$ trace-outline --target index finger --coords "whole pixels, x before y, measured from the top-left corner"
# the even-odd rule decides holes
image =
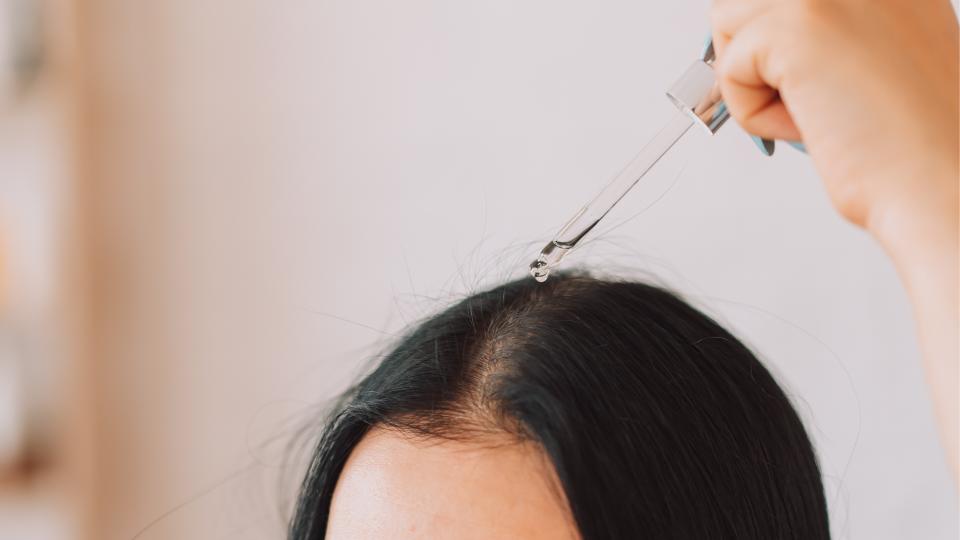
[[[714,0],[709,14],[714,46],[717,56],[719,57],[735,34],[750,21],[761,15],[776,4],[784,0]]]

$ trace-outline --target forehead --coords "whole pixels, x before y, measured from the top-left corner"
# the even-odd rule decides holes
[[[415,438],[391,430],[375,428],[366,435],[353,451],[339,478],[331,505],[326,538],[336,540],[448,538],[468,540],[531,539],[575,539],[579,537],[552,466],[540,449],[529,443],[489,444]]]

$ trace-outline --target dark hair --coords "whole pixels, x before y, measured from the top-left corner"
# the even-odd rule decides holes
[[[656,538],[829,539],[828,516],[817,461],[802,423],[776,381],[748,349],[715,322],[663,289],[635,282],[599,280],[585,275],[561,274],[540,285],[528,277],[471,296],[415,327],[345,398],[325,427],[304,481],[290,529],[291,540],[316,540],[324,537],[331,500],[340,473],[351,451],[372,426],[383,425],[436,437],[468,438],[494,429],[539,444],[554,464],[582,539]]]

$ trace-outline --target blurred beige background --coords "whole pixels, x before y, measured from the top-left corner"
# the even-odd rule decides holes
[[[0,385],[0,539],[281,538],[306,439],[298,435],[401,328],[460,295],[523,273],[543,242],[673,114],[662,92],[696,55],[707,28],[705,0],[664,2],[415,1],[0,0]],[[694,132],[608,219],[589,246],[568,257],[571,265],[667,283],[730,326],[765,358],[791,393],[819,449],[837,539],[957,538],[957,496],[937,441],[907,303],[890,264],[869,237],[834,216],[808,158],[785,146],[767,160],[732,122],[713,138]]]

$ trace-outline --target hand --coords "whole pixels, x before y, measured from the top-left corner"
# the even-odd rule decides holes
[[[772,139],[803,140],[837,210],[849,220],[867,228],[887,250],[898,269],[914,305],[920,342],[944,441],[955,472],[960,472],[958,416],[958,264],[958,23],[949,0],[714,0],[712,19],[719,87],[732,115],[749,133]]]
[[[716,66],[721,90],[732,114],[749,133],[772,139],[803,140],[839,212],[855,223],[872,228],[900,204],[914,204],[919,192],[937,192],[933,200],[948,196],[956,202],[958,131],[958,34],[956,17],[948,0],[715,0],[711,14],[718,59]]]

